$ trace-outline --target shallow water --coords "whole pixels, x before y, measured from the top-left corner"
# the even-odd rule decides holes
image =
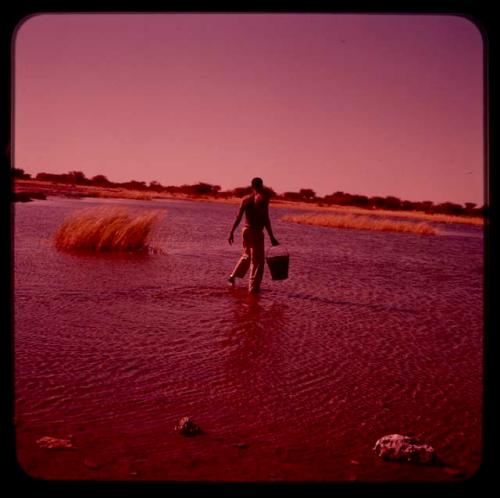
[[[236,211],[236,206],[183,201],[77,200],[51,198],[15,206],[15,385],[18,458],[27,473],[45,478],[252,481],[285,480],[360,481],[456,479],[441,468],[383,462],[371,451],[378,437],[392,433],[414,434],[434,447],[446,466],[458,468],[466,476],[473,474],[481,462],[483,296],[483,236],[479,227],[444,225],[442,235],[432,236],[326,228],[282,222],[279,217],[294,210],[271,209],[274,233],[290,252],[290,277],[287,281],[272,282],[266,268],[261,296],[253,297],[246,293],[246,280],[239,280],[235,289],[227,288],[225,279],[240,255],[240,233],[231,248],[226,239]],[[86,256],[58,252],[51,246],[51,237],[65,217],[73,211],[100,205],[166,210],[155,237],[162,254]],[[54,452],[39,449],[35,441],[43,436],[66,437],[71,433],[79,450]],[[183,439],[174,429],[178,420],[187,414],[206,431],[204,436]]]

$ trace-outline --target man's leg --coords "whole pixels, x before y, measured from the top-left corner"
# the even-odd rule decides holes
[[[233,284],[236,277],[243,278],[246,274],[250,265],[251,259],[251,251],[248,239],[248,230],[244,229],[242,234],[243,242],[243,252],[240,258],[232,272],[229,278],[229,282]]]
[[[251,272],[249,284],[249,292],[259,292],[261,283],[263,277],[265,260],[264,235],[263,231],[258,231],[254,230],[252,234],[251,257]]]

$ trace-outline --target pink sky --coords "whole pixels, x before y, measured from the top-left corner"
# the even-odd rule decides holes
[[[89,177],[104,173],[111,181],[156,180],[167,186],[202,181],[220,185],[225,189],[248,185],[252,176],[260,176],[279,193],[312,187],[320,196],[339,190],[366,195],[393,195],[413,201],[484,202],[483,105],[483,45],[480,33],[471,21],[456,16],[295,14],[48,14],[30,18],[19,27],[15,43],[14,164],[30,173],[81,170]]]

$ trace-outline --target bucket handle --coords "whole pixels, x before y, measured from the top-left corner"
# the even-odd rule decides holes
[[[287,248],[282,244],[280,244],[276,246],[272,246],[272,245],[267,249],[266,253],[266,257],[269,257],[269,254],[272,249],[277,248],[281,248],[285,250],[286,251],[286,255],[289,256],[289,252]]]

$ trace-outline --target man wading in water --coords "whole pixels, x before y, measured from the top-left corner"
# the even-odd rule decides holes
[[[251,184],[253,193],[243,198],[237,216],[230,233],[228,240],[230,246],[234,241],[234,232],[245,213],[245,223],[242,234],[243,242],[243,253],[230,276],[228,279],[231,285],[234,285],[236,277],[243,278],[250,266],[249,290],[252,294],[259,292],[264,270],[265,257],[264,240],[264,234],[263,229],[266,228],[272,245],[275,246],[280,244],[273,235],[268,211],[269,203],[269,194],[264,187],[262,179],[257,177],[252,180]]]

